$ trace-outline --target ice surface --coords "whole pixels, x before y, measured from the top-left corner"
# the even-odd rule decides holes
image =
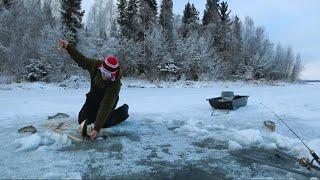
[[[69,114],[76,124],[77,115],[85,100],[85,94],[88,90],[87,86],[82,87],[80,83],[76,84],[77,89],[67,88],[45,83],[0,85],[0,138],[0,177],[7,178],[68,178],[72,179],[89,178],[114,178],[127,179],[141,177],[148,178],[152,177],[165,178],[206,177],[229,178],[259,178],[264,177],[287,178],[302,178],[294,174],[255,164],[239,161],[230,156],[231,151],[251,148],[270,149],[279,149],[300,157],[309,155],[305,148],[298,139],[265,108],[260,103],[267,104],[287,122],[307,143],[313,149],[320,151],[319,116],[320,109],[318,103],[320,99],[318,95],[320,84],[283,84],[279,86],[272,86],[255,84],[210,82],[204,83],[176,83],[173,88],[167,88],[173,84],[167,83],[154,84],[131,80],[126,80],[121,91],[119,105],[126,103],[130,105],[130,118],[122,124],[107,130],[109,138],[95,142],[88,142],[81,144],[74,144],[65,136],[59,135],[40,126],[48,117],[60,112]],[[220,91],[233,90],[236,94],[250,95],[248,106],[226,114],[226,111],[215,111],[216,116],[211,116],[212,111],[206,99],[220,95]],[[18,129],[27,125],[33,125],[38,129],[38,133],[31,135],[21,135],[17,133]],[[263,121],[270,120],[276,122],[276,132],[270,132],[263,127]]]

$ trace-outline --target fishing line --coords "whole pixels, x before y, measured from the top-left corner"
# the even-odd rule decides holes
[[[320,165],[320,159],[316,153],[314,152],[316,151],[311,150],[301,138],[296,134],[284,120],[278,115],[269,107],[266,105],[262,103],[259,103],[262,105],[275,115],[292,133],[298,138],[309,151],[313,158],[314,158],[311,162],[311,164],[314,160],[315,161]]]
[[[269,107],[266,105],[262,103],[259,103],[262,105],[275,115],[284,125],[286,125],[287,128],[300,140],[309,151],[311,151],[311,150],[301,138],[296,134],[284,120],[278,115]]]

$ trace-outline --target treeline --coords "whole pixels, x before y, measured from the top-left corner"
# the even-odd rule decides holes
[[[6,25],[0,27],[0,63],[1,72],[17,74],[22,78],[45,79],[49,81],[66,78],[73,74],[84,74],[70,60],[66,54],[57,48],[56,41],[60,36],[69,40],[88,56],[92,57],[101,58],[109,54],[117,55],[121,61],[124,76],[144,78],[151,80],[210,80],[214,79],[225,80],[250,80],[254,79],[277,80],[287,80],[294,81],[298,79],[302,69],[301,57],[295,54],[290,47],[284,47],[280,44],[274,45],[269,39],[264,28],[255,26],[253,20],[248,17],[242,21],[236,16],[231,18],[228,3],[217,0],[208,0],[202,18],[193,4],[187,2],[182,16],[173,14],[173,0],[162,0],[159,8],[156,0],[106,0],[95,0],[94,5],[87,16],[86,23],[81,23],[84,13],[81,9],[81,0],[74,0],[48,1],[32,0],[28,1],[12,0],[2,0],[0,16],[0,23]],[[42,66],[46,73],[36,72]],[[40,65],[44,60],[46,65]],[[40,62],[34,63],[35,60]]]
[[[58,1],[22,0],[0,0],[0,71],[0,75],[5,76],[14,77],[13,81],[22,81],[26,80],[33,81],[41,81],[54,82],[63,80],[70,77],[73,74],[78,74],[83,73],[69,58],[67,54],[57,46],[57,39],[63,38],[63,34],[62,21],[60,13],[61,9],[61,5]]]

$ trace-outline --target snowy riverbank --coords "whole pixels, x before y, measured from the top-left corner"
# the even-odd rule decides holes
[[[198,177],[207,177],[214,176],[224,178],[275,177],[285,178],[292,177],[301,177],[294,174],[277,170],[260,165],[242,163],[231,157],[230,151],[254,148],[263,149],[280,149],[296,156],[309,156],[302,144],[259,103],[264,103],[271,107],[293,127],[306,141],[311,147],[320,152],[320,120],[319,94],[320,83],[292,84],[283,84],[276,86],[257,84],[212,82],[204,83],[176,83],[173,87],[168,83],[152,84],[147,82],[131,80],[125,80],[121,92],[119,105],[126,103],[130,106],[130,117],[128,121],[116,127],[109,130],[113,137],[106,141],[91,142],[78,145],[72,144],[65,138],[38,126],[50,116],[58,112],[66,113],[76,120],[77,114],[85,99],[85,94],[89,87],[82,84],[61,87],[51,84],[33,83],[26,83],[6,85],[0,85],[0,120],[1,124],[0,151],[0,177],[7,178],[84,178],[113,177],[117,178],[134,177],[188,177],[188,172],[198,173]],[[238,94],[250,96],[248,106],[226,114],[220,110],[217,116],[211,116],[212,111],[206,99],[212,97],[219,96],[222,90],[233,90]],[[39,132],[31,136],[24,136],[17,133],[18,128],[31,124],[38,127]],[[263,121],[272,120],[277,123],[277,129],[275,133],[271,133],[263,127]],[[19,146],[23,147],[19,152]]]

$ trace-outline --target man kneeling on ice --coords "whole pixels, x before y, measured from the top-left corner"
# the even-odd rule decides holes
[[[100,129],[110,127],[118,124],[122,122],[128,118],[128,105],[124,104],[124,105],[115,110],[117,103],[119,99],[119,94],[121,86],[121,74],[119,64],[117,58],[113,56],[109,56],[103,61],[87,58],[82,54],[74,47],[68,44],[68,41],[63,40],[59,40],[59,46],[67,50],[67,51],[77,64],[82,68],[89,71],[90,74],[91,84],[90,92],[86,94],[86,101],[81,110],[78,117],[78,121],[80,125],[80,130],[83,136],[89,136],[92,140],[97,138],[98,133]],[[87,125],[93,124],[94,122],[94,126],[93,131],[87,132]]]

